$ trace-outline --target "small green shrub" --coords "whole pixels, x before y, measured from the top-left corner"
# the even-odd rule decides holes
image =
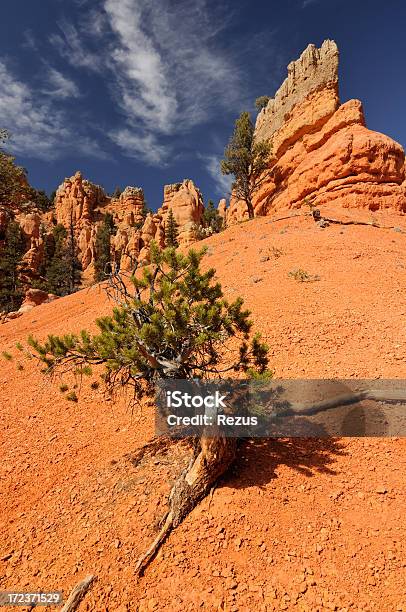
[[[13,356],[9,353],[7,351],[3,351],[2,354],[3,359],[5,359],[7,361],[11,361],[13,358]]]
[[[87,365],[82,366],[77,368],[75,368],[74,373],[77,375],[91,376],[93,373],[91,366]]]
[[[69,401],[76,402],[78,402],[78,397],[77,395],[73,390],[66,395],[66,399]]]
[[[68,385],[64,383],[59,386],[59,389],[62,393],[66,393],[64,392],[68,391]]]
[[[283,250],[274,246],[271,247],[271,252],[274,258],[278,258],[282,256],[284,254]]]
[[[255,101],[255,105],[258,111],[260,111],[267,106],[270,99],[270,97],[265,95],[258,97]]]
[[[320,276],[318,275],[314,275],[310,274],[306,271],[300,268],[290,271],[288,275],[295,279],[296,281],[301,282],[312,282],[320,280]]]

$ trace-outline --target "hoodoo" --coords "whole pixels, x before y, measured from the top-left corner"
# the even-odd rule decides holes
[[[105,212],[112,215],[117,231],[112,240],[112,245],[114,260],[119,263],[122,269],[131,269],[136,260],[144,261],[148,260],[151,240],[155,240],[160,247],[165,246],[164,229],[168,210],[172,210],[179,228],[178,242],[182,246],[187,246],[195,242],[194,228],[201,224],[204,210],[202,194],[191,180],[164,186],[164,200],[162,206],[154,213],[147,214],[143,189],[136,187],[127,187],[118,198],[107,196],[102,188],[84,179],[79,171],[72,177],[66,179],[58,189],[56,197],[56,221],[68,227],[73,221],[78,239],[80,261],[84,272],[91,276],[94,261],[96,229]]]
[[[254,197],[255,215],[269,215],[278,210],[299,208],[306,203],[322,206],[331,203],[347,208],[367,208],[371,210],[390,208],[402,212],[406,211],[405,154],[402,146],[385,135],[366,128],[362,104],[359,100],[350,100],[341,105],[339,98],[338,66],[339,54],[336,42],[326,39],[319,50],[312,44],[307,47],[298,60],[291,62],[288,67],[288,76],[269,103],[258,115],[255,128],[255,139],[270,141],[272,151],[264,184]],[[228,222],[238,221],[246,216],[244,204],[232,198],[227,215]]]

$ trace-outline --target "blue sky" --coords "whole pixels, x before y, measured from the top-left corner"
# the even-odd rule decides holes
[[[191,177],[202,191],[205,199],[218,199],[228,191],[228,179],[219,173],[218,164],[237,115],[243,110],[254,111],[253,102],[260,95],[272,95],[286,76],[286,66],[311,42],[320,45],[325,38],[334,38],[340,47],[340,95],[342,101],[357,97],[364,102],[368,127],[386,133],[406,146],[405,100],[406,4],[403,0],[265,0],[41,0],[2,0],[0,13],[0,125],[13,133],[10,149],[28,172],[32,184],[49,192],[78,169],[88,178],[111,192],[117,186],[135,185],[143,187],[150,206],[155,209],[162,203],[163,185]]]

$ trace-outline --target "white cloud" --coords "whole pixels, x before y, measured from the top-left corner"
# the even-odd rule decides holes
[[[206,121],[221,108],[236,108],[241,98],[241,92],[238,69],[216,43],[214,37],[227,23],[226,16],[212,13],[222,11],[219,7],[207,11],[206,0],[162,0],[158,3],[145,0],[102,0],[103,11],[92,4],[89,12],[82,9],[80,29],[65,22],[61,24],[61,34],[54,34],[51,40],[60,52],[73,66],[86,68],[102,75],[123,117],[122,122],[110,131],[110,137],[128,155],[146,159],[150,163],[159,163],[165,156],[165,146],[159,141],[164,135],[178,134]],[[151,144],[148,150],[143,151],[142,142]]]
[[[63,99],[80,97],[80,93],[78,88],[74,82],[56,69],[50,67],[48,68],[47,79],[48,85],[50,89],[44,92],[54,97]]]
[[[215,155],[202,156],[202,158],[205,161],[206,169],[214,181],[217,195],[223,197],[227,197],[231,192],[231,185],[233,180],[232,176],[228,175],[222,175],[220,168],[220,158]]]
[[[166,133],[170,132],[174,124],[177,111],[176,89],[171,89],[164,59],[159,52],[152,38],[143,32],[141,25],[143,19],[141,2],[132,0],[106,0],[104,6],[109,19],[112,30],[116,33],[119,43],[112,56],[120,89],[120,95],[119,99],[128,119],[132,121],[140,122],[153,131]]]
[[[103,60],[102,53],[90,50],[83,40],[81,34],[74,25],[64,20],[58,23],[61,34],[53,34],[50,38],[51,43],[53,44],[63,58],[67,60],[75,67],[80,67],[95,71],[101,71],[103,67]]]
[[[61,156],[68,149],[74,147],[77,152],[99,158],[105,155],[88,136],[82,138],[69,127],[69,122],[64,112],[56,107],[51,100],[38,96],[24,83],[19,80],[8,68],[4,62],[0,60],[0,109],[1,125],[11,133],[10,148],[13,152],[41,159],[53,159]]]
[[[124,150],[129,157],[137,158],[142,157],[144,161],[153,165],[156,165],[164,163],[168,151],[166,147],[160,144],[154,135],[149,133],[143,134],[138,133],[134,130],[125,128],[110,132],[110,137],[116,144]]]

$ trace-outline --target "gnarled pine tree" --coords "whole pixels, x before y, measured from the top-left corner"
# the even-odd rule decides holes
[[[248,112],[243,112],[235,123],[233,134],[224,152],[224,158],[221,162],[221,170],[224,175],[234,175],[234,181],[232,185],[232,189],[234,193],[238,198],[246,203],[247,208],[250,219],[254,217],[254,210],[252,201],[254,195],[259,189],[266,179],[265,172],[268,166],[268,159],[270,154],[271,148],[268,141],[256,141],[254,138],[254,126]]]
[[[132,291],[117,275],[115,284],[119,306],[114,308],[112,315],[96,320],[100,332],[94,336],[83,330],[80,335],[69,334],[62,337],[50,336],[43,345],[31,337],[29,343],[50,372],[62,367],[85,368],[97,364],[104,364],[103,379],[109,388],[123,385],[132,385],[136,397],[140,398],[154,391],[156,381],[164,379],[194,379],[221,378],[233,372],[246,373],[252,371],[263,373],[267,371],[267,347],[262,343],[258,334],[251,335],[252,323],[240,297],[231,303],[224,298],[220,284],[214,281],[215,269],[201,271],[201,261],[205,251],[190,250],[186,256],[171,248],[161,251],[153,244],[151,251],[151,264],[132,277]],[[171,530],[176,527],[203,497],[234,460],[236,452],[236,439],[224,437],[218,429],[206,428],[197,444],[189,468],[179,477],[170,494],[168,511],[162,521],[162,529],[150,548],[138,561],[137,571],[142,572]]]
[[[3,145],[5,145],[10,137],[8,132],[0,127],[0,205],[18,204],[31,200],[30,195],[33,190],[29,187],[25,170],[15,164],[14,158],[3,150]]]

